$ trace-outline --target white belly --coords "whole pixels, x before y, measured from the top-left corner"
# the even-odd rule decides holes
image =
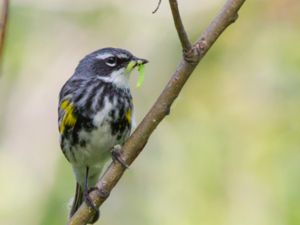
[[[117,144],[121,144],[117,140],[117,136],[111,136],[110,124],[105,124],[89,133],[84,131],[79,133],[79,137],[81,137],[88,140],[86,146],[82,147],[78,145],[74,150],[74,158],[77,160],[72,162],[73,169],[78,182],[83,186],[84,182],[86,167],[89,167],[89,178],[88,180],[89,186],[94,186],[101,172],[104,165],[111,157],[111,149]]]

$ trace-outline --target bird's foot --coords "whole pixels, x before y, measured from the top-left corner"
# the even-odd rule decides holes
[[[109,192],[103,191],[97,187],[92,187],[85,191],[84,194],[84,200],[88,207],[94,211],[94,214],[90,219],[88,223],[91,224],[95,223],[100,217],[100,211],[98,207],[94,204],[90,196],[89,195],[92,191],[96,191],[98,192],[100,197],[105,199],[109,196]]]
[[[96,188],[95,186],[95,188],[91,188],[85,191],[84,192],[84,200],[88,207],[91,208],[96,211],[97,209],[98,211],[98,208],[93,202],[90,196],[89,195],[90,192],[98,188]]]
[[[100,190],[96,187],[94,187],[89,189],[85,191],[84,192],[84,200],[87,206],[94,211],[94,214],[90,219],[88,223],[91,224],[95,223],[99,218],[100,216],[100,211],[98,207],[94,204],[90,196],[89,197],[89,193],[95,190]]]
[[[116,162],[116,161],[118,162],[127,169],[129,168],[129,166],[122,157],[123,151],[121,146],[119,145],[115,145],[117,146],[114,146],[111,152],[113,161]]]

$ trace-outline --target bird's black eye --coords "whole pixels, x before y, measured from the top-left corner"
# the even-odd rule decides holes
[[[111,67],[113,67],[117,65],[117,57],[112,56],[112,57],[107,58],[105,61],[106,65],[107,65]]]

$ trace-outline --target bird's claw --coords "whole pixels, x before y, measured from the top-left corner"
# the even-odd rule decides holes
[[[122,147],[119,145],[115,145],[117,146],[114,146],[111,152],[113,161],[115,162],[116,161],[118,162],[127,169],[129,168],[129,166],[122,157],[122,152],[123,154]]]
[[[84,191],[84,201],[89,208],[91,208],[94,212],[94,214],[91,218],[88,223],[92,224],[96,222],[99,219],[100,215],[100,211],[98,207],[94,204],[90,196],[89,197],[89,193],[95,190],[100,190],[96,187],[91,187],[93,188],[90,188],[86,191]]]

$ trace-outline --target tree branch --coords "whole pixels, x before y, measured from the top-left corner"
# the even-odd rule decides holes
[[[4,42],[6,31],[8,15],[9,4],[9,0],[3,0],[1,13],[0,22],[0,63],[1,61],[1,60],[3,52]]]
[[[158,10],[161,4],[161,1],[163,0],[159,0],[159,1],[156,7],[152,12],[152,14],[156,13]]]
[[[237,12],[246,0],[227,0],[221,11],[207,28],[196,43],[192,47],[189,53],[195,61],[195,63],[190,63],[184,59],[182,59],[172,77],[153,106],[133,133],[123,146],[123,152],[122,156],[124,161],[129,165],[132,163],[142,150],[146,144],[151,134],[164,117],[169,114],[171,105],[177,97],[185,83],[199,62],[224,30],[233,22],[237,19]],[[91,192],[90,196],[93,201],[98,207],[103,204],[107,197],[124,173],[125,169],[122,165],[117,162],[112,162],[109,166],[100,180],[97,184],[98,190]],[[86,225],[93,212],[88,207],[84,202],[78,210],[68,222],[69,225]],[[174,11],[178,11],[177,5]],[[176,2],[170,0],[170,3]]]
[[[172,12],[174,23],[179,37],[182,47],[184,51],[188,51],[190,50],[192,46],[188,38],[188,36],[183,25],[179,11],[178,6],[177,0],[169,0],[170,7]]]

